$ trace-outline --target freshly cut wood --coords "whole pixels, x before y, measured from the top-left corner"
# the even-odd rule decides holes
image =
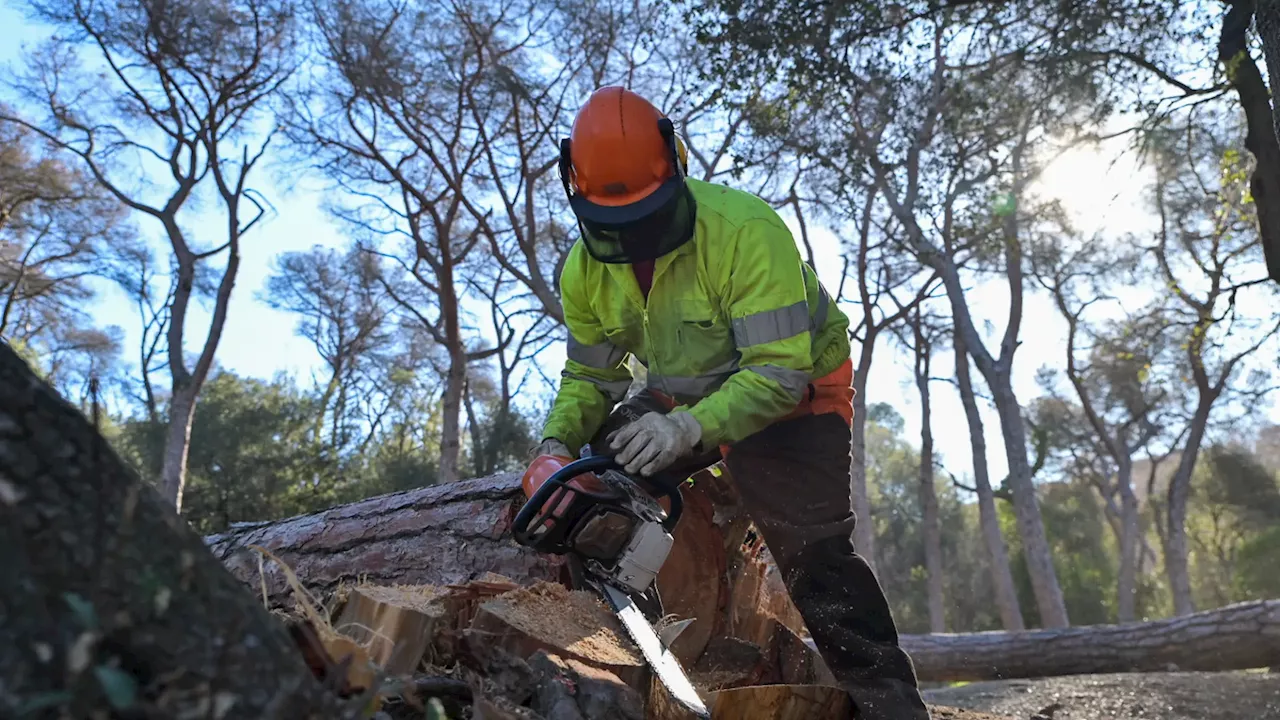
[[[580,591],[571,591],[559,584],[543,582],[507,593],[481,603],[471,626],[471,636],[484,635],[491,646],[500,648],[520,658],[528,659],[541,650],[611,672],[637,690],[647,689],[650,671],[637,648],[630,642],[613,613],[596,596]]]
[[[563,558],[533,552],[515,542],[510,533],[513,518],[524,501],[519,474],[504,474],[380,496],[318,512],[274,522],[247,524],[205,538],[206,545],[238,579],[257,590],[264,581],[271,606],[292,606],[292,598],[284,578],[277,568],[266,568],[260,580],[258,556],[248,548],[261,545],[290,566],[313,595],[324,596],[334,593],[343,584],[429,584],[441,586],[471,581],[491,571],[522,585],[541,580],[561,581],[563,577]]]
[[[283,521],[243,525],[204,540],[235,576],[259,593],[262,586],[271,607],[293,607],[293,596],[279,567],[260,565],[256,553],[247,552],[250,546],[263,546],[291,567],[307,590],[318,597],[335,598],[355,584],[444,586],[474,581],[492,570],[523,586],[539,581],[568,582],[562,557],[540,555],[518,545],[510,535],[511,521],[524,501],[519,475],[507,474],[382,496]],[[801,625],[761,542],[741,508],[727,471],[698,473],[694,487],[684,489],[686,513],[676,532],[677,541],[656,582],[668,614],[693,621],[673,644],[676,656],[688,666],[695,665],[712,637],[726,635],[745,639],[763,648],[770,642],[774,615],[798,630]]]
[[[730,635],[745,639],[763,647],[772,641],[775,621],[787,626],[798,636],[808,635],[803,619],[790,597],[777,567],[762,541],[743,549],[739,569],[733,584],[729,614]]]
[[[1217,671],[1263,668],[1280,665],[1280,599],[1242,603],[1170,619],[1147,622],[1028,631],[901,636],[901,643],[913,659],[919,678],[924,681],[971,681],[1119,672],[1190,671]]]
[[[765,563],[764,580],[759,610],[765,615],[779,621],[799,636],[805,637],[809,634],[799,610],[793,602],[787,589],[780,570],[766,546],[761,548],[759,559]]]
[[[848,693],[839,687],[820,685],[762,685],[729,689],[714,693],[711,710],[713,720],[851,720],[853,709]]]
[[[741,639],[724,636],[712,639],[697,664],[689,667],[690,679],[699,690],[711,691],[765,682],[770,670],[766,655],[758,646]]]
[[[709,497],[698,489],[687,489],[684,493],[684,511],[674,534],[674,545],[657,578],[657,585],[665,612],[682,620],[693,620],[681,633],[670,649],[683,664],[692,665],[699,659],[713,635],[721,631],[723,624],[722,609],[728,598],[722,533],[713,520],[715,510]]]
[[[370,659],[389,675],[408,675],[413,673],[423,661],[432,643],[451,623],[455,611],[448,602],[447,591],[431,585],[407,586],[385,586],[363,585],[352,589],[334,629],[368,648]]]

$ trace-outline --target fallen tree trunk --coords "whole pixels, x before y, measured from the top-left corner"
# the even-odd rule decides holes
[[[280,565],[262,562],[254,547],[263,547],[292,569],[310,592],[319,597],[335,598],[341,587],[363,583],[379,585],[407,584],[440,586],[464,583],[492,572],[524,585],[543,580],[568,583],[562,558],[538,554],[518,545],[510,534],[511,524],[524,499],[518,474],[506,474],[380,496],[281,521],[243,525],[205,539],[209,546],[235,576],[255,589],[263,587],[272,607],[291,607],[294,599]],[[775,615],[799,633],[804,627],[771,564],[766,562],[764,544],[752,533],[727,476],[700,472],[694,489],[686,489],[684,514],[676,530],[676,543],[657,580],[666,613],[694,621],[678,637],[672,649],[683,664],[694,666],[714,638],[743,638],[763,648],[771,641]]]
[[[315,680],[285,628],[207,550],[199,537],[158,493],[130,471],[88,420],[41,381],[7,344],[0,344],[0,587],[0,717],[87,717],[114,712],[117,717],[247,717],[266,718],[343,717],[338,700]]]
[[[1191,671],[1218,671],[1263,668],[1280,665],[1280,600],[1247,602],[1166,620],[1106,626],[1090,626],[1017,632],[919,635],[903,636],[900,641],[913,660],[920,679],[924,681],[971,681],[1124,672]]]
[[[249,546],[262,545],[293,567],[308,589],[322,593],[359,580],[375,584],[446,584],[466,582],[492,570],[524,586],[538,580],[565,582],[561,561],[520,548],[510,536],[510,523],[523,500],[517,475],[503,475],[377,497],[303,517],[239,528],[206,539],[235,575],[256,589],[264,578],[270,601],[288,606],[289,590],[279,569],[270,563],[260,570],[258,556]],[[1009,633],[947,634],[902,637],[922,681],[942,681],[1181,669],[1223,670],[1280,665],[1280,601],[1246,604],[1177,619],[1125,625]],[[703,474],[686,494],[686,513],[677,531],[679,541],[658,579],[666,610],[681,619],[695,618],[676,642],[675,652],[688,669],[711,667],[701,659],[713,646],[722,651],[729,639],[754,644],[761,658],[786,649],[785,635],[774,636],[775,619],[801,636],[805,630],[763,547],[738,509],[729,479]],[[759,681],[775,672],[760,662],[716,669],[729,686]],[[790,682],[810,682],[830,676],[815,655],[811,675]]]
[[[272,564],[262,565],[252,546],[263,546],[291,568],[312,593],[322,597],[336,591],[344,583],[449,585],[466,582],[492,571],[523,585],[540,580],[561,580],[563,564],[559,558],[537,554],[515,543],[510,534],[511,522],[524,500],[519,475],[505,474],[379,496],[315,513],[274,522],[249,524],[206,538],[207,545],[235,576],[257,589],[263,582],[271,605],[290,606],[291,596],[282,569]]]

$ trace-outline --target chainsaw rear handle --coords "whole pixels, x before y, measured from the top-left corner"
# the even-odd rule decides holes
[[[540,486],[518,512],[513,523],[513,534],[518,541],[525,543],[530,536],[530,524],[539,519],[544,521],[549,518],[541,517],[543,509],[561,487],[570,492],[580,492],[591,494],[583,490],[566,486],[571,479],[585,473],[597,473],[614,470],[630,477],[616,460],[609,456],[599,455],[586,457],[570,463],[557,471]],[[678,485],[670,487],[660,487],[656,488],[670,500],[670,510],[662,525],[667,532],[673,532],[683,511],[683,499]]]

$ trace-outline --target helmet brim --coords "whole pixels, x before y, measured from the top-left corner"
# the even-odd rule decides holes
[[[668,205],[684,187],[683,177],[674,175],[645,192],[624,196],[599,197],[592,200],[581,194],[572,194],[569,199],[572,211],[582,220],[606,228],[620,229],[632,225],[657,212]]]

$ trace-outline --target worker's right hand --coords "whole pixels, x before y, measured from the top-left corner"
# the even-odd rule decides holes
[[[685,411],[678,410],[667,414],[651,412],[615,432],[608,438],[611,448],[618,453],[615,460],[628,471],[649,477],[667,468],[677,460],[691,453],[702,437],[702,427],[692,415]]]
[[[547,438],[539,445],[532,450],[530,454],[530,460],[540,457],[548,455],[570,458],[576,457],[562,442],[554,438]]]

